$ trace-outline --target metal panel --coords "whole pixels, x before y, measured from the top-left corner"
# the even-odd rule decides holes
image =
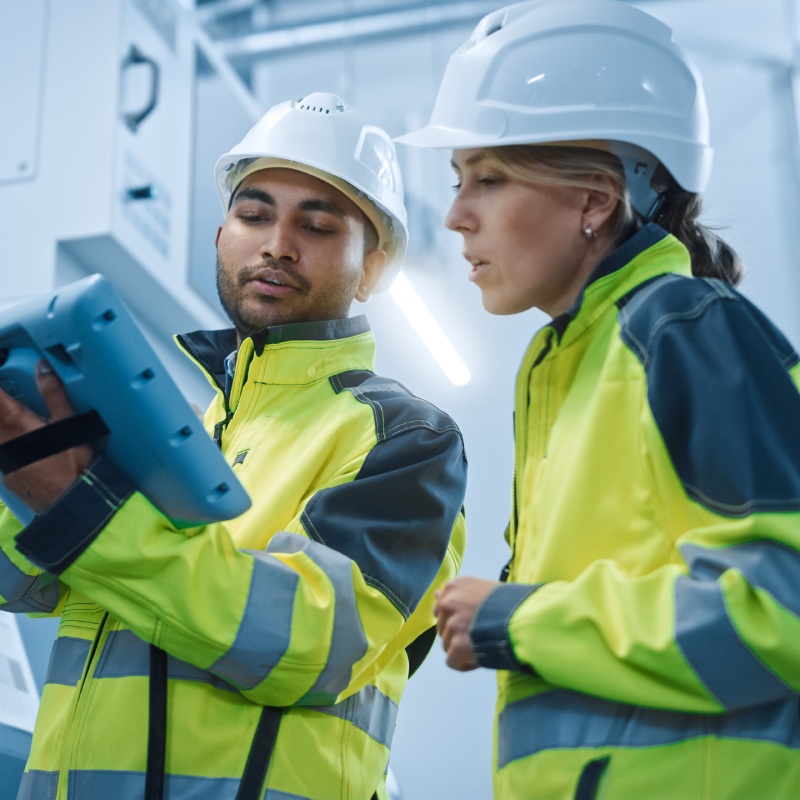
[[[0,107],[3,111],[0,121],[0,184],[29,179],[35,176],[37,165],[45,48],[45,23],[49,0],[5,0],[0,5]]]

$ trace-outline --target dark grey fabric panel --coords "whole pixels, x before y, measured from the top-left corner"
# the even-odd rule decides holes
[[[518,661],[513,651],[508,631],[509,622],[516,609],[540,586],[515,583],[504,583],[492,590],[479,607],[470,628],[470,636],[477,663],[486,668],[520,671],[532,673],[531,667]]]
[[[133,484],[111,461],[101,456],[84,472],[56,502],[34,520],[15,537],[17,549],[34,564],[52,574],[58,575],[70,566],[89,546],[108,523],[127,497],[133,492]]]
[[[620,303],[621,336],[647,369],[648,400],[677,472],[688,494],[707,507],[725,515],[738,516],[754,513],[800,510],[800,396],[789,373],[799,358],[785,337],[749,301],[720,281],[669,275],[655,280]]]
[[[466,461],[461,434],[452,419],[432,405],[415,397],[399,384],[365,372],[337,375],[331,381],[337,391],[350,391],[358,401],[371,406],[375,420],[377,444],[368,455],[355,481],[318,492],[308,504],[303,514],[303,523],[309,537],[346,555],[358,564],[367,581],[385,594],[406,617],[412,613],[442,564],[457,515],[461,512],[466,486]]]

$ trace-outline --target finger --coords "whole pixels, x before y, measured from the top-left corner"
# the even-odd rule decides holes
[[[62,383],[48,362],[43,359],[37,363],[36,372],[36,379],[37,387],[49,411],[53,422],[74,416],[75,412],[71,405]]]
[[[441,601],[441,592],[437,591],[435,594],[435,600],[432,612],[437,619],[445,613]]]
[[[466,645],[461,637],[448,649],[446,663],[451,668],[460,671],[469,671],[477,668],[471,648],[468,643]]]

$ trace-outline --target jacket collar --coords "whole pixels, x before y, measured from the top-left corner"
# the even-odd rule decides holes
[[[263,356],[265,349],[292,343],[334,343],[362,335],[370,345],[367,349],[370,354],[365,358],[371,365],[374,358],[374,342],[366,315],[360,315],[343,319],[296,323],[270,327],[257,332],[243,341],[240,350],[250,350],[258,357]],[[238,347],[235,328],[221,330],[209,331],[202,330],[176,336],[177,344],[206,371],[221,390],[225,385],[225,358]],[[302,349],[314,352],[313,345]],[[296,354],[298,349],[292,348]]]
[[[607,308],[636,286],[660,274],[671,273],[691,275],[691,266],[689,254],[684,245],[657,225],[650,222],[616,248],[595,267],[575,303],[569,310],[554,318],[548,325],[556,331],[559,341],[563,344],[577,337],[605,312]]]

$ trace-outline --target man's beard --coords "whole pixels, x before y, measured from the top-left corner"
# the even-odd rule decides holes
[[[241,300],[243,287],[252,279],[253,275],[266,267],[285,274],[301,292],[307,291],[310,286],[307,280],[282,263],[270,259],[257,266],[242,268],[234,277],[222,269],[220,258],[217,253],[216,264],[216,284],[219,301],[224,311],[242,338],[271,325],[282,324],[290,320],[265,320],[259,315],[248,313]],[[266,296],[261,299],[265,306],[278,301]]]

